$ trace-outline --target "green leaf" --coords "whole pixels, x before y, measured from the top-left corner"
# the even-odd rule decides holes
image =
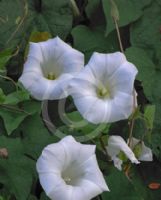
[[[87,141],[91,139],[93,139],[99,135],[103,132],[105,131],[107,135],[107,131],[110,125],[105,124],[101,124],[97,125],[91,123],[82,118],[82,117],[78,111],[76,111],[69,113],[65,114],[63,120],[65,123],[66,124],[60,127],[59,127],[55,133],[55,134],[59,136],[74,135],[72,136],[77,138],[76,139],[82,142]]]
[[[0,77],[0,87],[3,91],[5,94],[6,95],[15,91],[15,85],[10,81],[6,81],[6,79]]]
[[[114,1],[118,9],[119,15],[119,19],[118,23],[120,27],[130,24],[130,23],[135,21],[139,18],[141,17],[142,13],[142,8],[146,5],[147,5],[152,1],[150,0],[146,1],[146,4],[145,1],[131,0],[130,1],[124,0],[116,0]],[[106,31],[106,35],[107,35],[116,28],[115,27],[111,14],[111,12],[112,6],[110,0],[102,0],[102,1],[104,12],[106,19],[107,24]]]
[[[6,190],[8,190],[10,194],[13,194],[16,198],[17,199],[26,200],[30,192],[33,180],[33,178],[35,175],[35,163],[31,160],[24,156],[24,151],[23,146],[20,140],[21,139],[10,139],[4,136],[0,137],[0,146],[3,147],[7,148],[8,152],[8,159],[1,159],[0,166],[0,183],[4,184]]]
[[[90,22],[90,26],[96,27],[101,26],[103,26],[104,27],[106,22],[105,19],[103,11],[102,4],[101,0],[88,0],[88,3],[85,9],[86,13],[87,16]]]
[[[6,97],[6,96],[1,88],[0,89],[0,104],[1,104],[5,101]]]
[[[3,183],[10,193],[13,193],[16,197],[18,199],[26,200],[27,196],[29,195],[32,183],[32,173],[31,168],[29,171],[29,160],[25,159],[26,158],[22,158],[19,160],[15,159],[15,162],[13,159],[12,161],[10,160],[1,161],[0,168],[1,173],[0,174],[1,183]],[[10,167],[11,166],[13,167]]]
[[[148,52],[150,57],[154,59],[155,63],[157,64],[157,68],[160,68],[161,64],[161,56],[160,58],[161,50],[160,40],[161,38],[160,30],[161,12],[160,13],[161,6],[156,2],[158,1],[152,1],[152,3],[149,7],[145,8],[144,13],[141,19],[139,20],[131,26],[131,32],[130,30],[131,39],[131,43],[133,46],[140,47],[144,48]]]
[[[5,65],[9,60],[12,56],[12,50],[11,49],[7,49],[5,50],[0,52],[0,72],[3,72],[5,69]]]
[[[27,2],[25,1],[16,0],[16,1],[4,0],[0,1],[0,2],[0,14],[1,12],[0,25],[1,26],[0,35],[1,39],[0,44],[1,48],[3,48],[6,46],[11,46],[10,42],[11,42],[12,39],[12,46],[16,46],[17,42],[22,40],[21,39],[23,38],[23,34],[22,31],[26,30],[27,22],[26,24],[28,12],[28,8],[29,7],[25,6],[24,2],[26,2],[26,5],[27,5]]]
[[[21,123],[26,117],[33,114],[37,112],[40,112],[40,107],[39,103],[32,101],[29,101],[22,103],[21,108],[20,108],[17,106],[3,105],[2,103],[0,111],[0,115],[3,119],[5,127],[7,131],[7,134],[10,135]]]
[[[29,35],[36,26],[37,31],[45,31],[49,32],[54,36],[58,35],[62,38],[65,39],[69,32],[72,26],[72,21],[73,19],[71,6],[68,0],[55,1],[49,0],[41,1],[23,0],[25,1],[18,0],[14,1],[8,0],[0,0],[0,14],[1,12],[0,21],[1,28],[0,31],[0,37],[1,39],[0,44],[1,48],[12,45],[14,48],[18,44],[24,41]]]
[[[97,10],[98,13],[98,8],[100,4],[101,0],[88,0],[88,3],[86,7],[86,13],[89,19],[90,18],[91,18],[94,12]]]
[[[124,200],[142,200],[142,197],[140,196],[139,195],[131,183],[127,178],[124,173],[119,171],[115,169],[114,169],[106,179],[107,184],[110,190],[110,192],[106,192],[102,194],[102,199],[105,200],[109,199],[112,200],[117,200],[115,199]]]
[[[9,135],[11,134],[13,130],[15,130],[19,125],[25,118],[29,114],[27,114],[22,111],[18,111],[17,109],[19,108],[15,107],[12,109],[13,108],[8,108],[8,106],[1,106],[0,113],[0,115],[3,119],[5,127],[7,131],[8,136]]]
[[[20,156],[24,153],[24,149],[20,139],[16,138],[18,139],[12,139],[4,136],[0,136],[0,148],[6,148],[8,152],[9,158],[11,158],[15,156],[18,158]]]
[[[71,3],[67,0],[56,1],[50,0],[44,0],[46,1],[42,1],[42,10],[41,15],[44,20],[46,23],[53,37],[58,35],[62,38],[66,38],[66,37],[69,33],[72,27],[72,19],[73,21],[72,10],[70,4]],[[36,15],[38,14],[36,13],[35,13]],[[44,7],[44,11],[43,9]]]
[[[137,67],[139,71],[137,78],[138,80],[142,81],[143,88],[147,98],[150,100],[153,105],[155,105],[155,117],[154,114],[154,107],[151,107],[151,111],[147,111],[149,112],[153,112],[150,114],[146,113],[149,115],[148,118],[151,122],[147,122],[146,126],[153,129],[151,137],[153,150],[158,159],[161,159],[161,140],[160,136],[161,128],[160,118],[161,114],[161,107],[160,94],[159,96],[161,89],[161,78],[160,80],[161,75],[161,71],[157,70],[154,64],[150,58],[145,50],[137,47],[132,47],[126,50],[126,55],[129,61],[135,64]],[[141,136],[144,132],[145,131],[142,124],[142,127],[140,122],[136,132],[137,132],[141,133],[139,135]],[[153,120],[154,118],[154,123],[152,124]]]
[[[161,6],[161,4],[160,0],[157,0],[158,4],[160,4]]]
[[[137,194],[141,196],[142,196],[142,200],[146,199],[151,200],[155,200],[160,198],[160,188],[155,190],[153,190],[149,189],[148,185],[151,183],[156,182],[160,183],[161,179],[161,172],[160,163],[154,161],[152,162],[146,162],[139,164],[139,169],[138,167],[131,170],[132,175],[133,173],[132,183],[135,189]]]
[[[128,61],[134,63],[138,70],[138,74],[136,78],[137,79],[141,81],[147,98],[150,100],[153,99],[153,85],[155,82],[155,74],[156,74],[155,70],[155,66],[152,61],[147,54],[146,51],[140,48],[136,47],[131,47],[127,49],[125,53],[127,57]]]
[[[102,53],[112,52],[118,50],[119,48],[117,40],[116,41],[117,36],[114,34],[109,35],[109,37],[105,37],[104,35],[104,31],[101,27],[93,29],[91,29],[85,26],[81,25],[76,27],[72,30],[72,35],[74,39],[74,47],[79,50],[86,54],[86,60],[88,60],[91,55],[94,51]]]
[[[16,91],[7,95],[4,102],[2,103],[7,104],[16,104],[20,102],[25,101],[30,99],[30,96],[28,92],[24,90],[23,91],[21,90],[17,91]]]
[[[151,130],[153,129],[153,125],[155,114],[155,107],[156,109],[155,105],[149,105],[147,106],[146,106],[144,114],[144,116],[146,119],[148,123],[147,124],[147,128]]]
[[[35,159],[37,159],[40,155],[44,147],[51,143],[57,142],[59,138],[56,137],[50,133],[43,123],[42,119],[39,114],[35,113],[37,114],[30,116],[24,120],[19,129],[23,134],[24,136],[23,144],[25,149],[25,153]]]
[[[46,195],[44,192],[41,194],[41,196],[40,200],[50,200]]]
[[[26,200],[37,200],[36,196],[30,195],[28,199]]]

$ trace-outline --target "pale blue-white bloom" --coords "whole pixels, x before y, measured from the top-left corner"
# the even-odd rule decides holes
[[[95,152],[95,145],[90,145],[82,144],[78,142],[71,136],[67,136],[60,141],[60,142],[49,145],[44,149],[41,155],[38,160],[36,165],[39,176],[40,182],[48,197],[54,200],[89,200],[100,194],[104,191],[108,191],[109,190],[104,179],[103,175],[100,170],[97,163]]]
[[[114,53],[105,54],[99,53],[94,53],[85,67],[75,78],[71,80],[69,87],[70,93],[74,99],[74,102],[78,110],[85,119],[95,124],[101,123],[114,122],[119,120],[126,119],[129,117],[133,110],[134,106],[136,106],[136,101],[134,101],[134,80],[137,73],[138,72],[135,66],[131,63],[127,61],[125,55],[119,52]]]
[[[68,92],[67,90],[68,84],[75,74],[81,70],[84,65],[84,55],[80,52],[74,49],[69,45],[63,41],[58,37],[53,38],[55,39],[50,39],[44,42],[35,43],[31,42],[29,47],[29,51],[27,59],[24,65],[23,72],[19,80],[23,85],[30,93],[33,97],[39,100],[51,99],[60,99],[68,96]]]
[[[125,141],[121,136],[117,136],[112,135],[114,136],[110,136],[108,140],[108,144],[106,148],[109,155],[113,161],[114,162],[114,166],[120,170],[122,170],[122,165],[123,161],[119,156],[120,153],[123,152],[129,160],[133,163],[137,164],[141,163],[138,161],[152,161],[152,153],[151,149],[145,146],[144,142],[142,142],[139,140],[135,138],[132,138],[131,141],[130,148],[128,145]],[[139,155],[135,155],[134,153],[137,146],[138,144],[139,146]]]

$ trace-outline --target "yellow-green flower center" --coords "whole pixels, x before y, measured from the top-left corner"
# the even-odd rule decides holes
[[[100,86],[97,90],[97,93],[98,97],[103,98],[108,98],[112,95],[111,94],[109,87]]]
[[[71,178],[67,177],[65,177],[64,180],[66,183],[66,184],[70,185],[71,183]]]
[[[47,79],[51,80],[55,80],[56,78],[55,74],[53,72],[49,72],[47,76]]]

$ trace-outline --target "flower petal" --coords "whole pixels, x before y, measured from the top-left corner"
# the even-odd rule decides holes
[[[77,166],[80,165],[91,157],[95,154],[95,150],[96,146],[94,145],[87,145],[83,144],[83,145],[80,143],[75,141],[75,139],[71,136],[67,136],[61,140],[60,143],[63,147],[66,153],[67,158],[68,156],[68,161],[69,163],[73,161],[75,161],[75,163]],[[78,158],[79,156],[79,160]]]
[[[30,42],[29,46],[29,50],[28,57],[34,58],[35,59],[40,63],[44,62],[43,61],[43,56],[41,48],[40,43],[36,43]]]
[[[117,156],[120,151],[123,151],[127,157],[131,160],[132,163],[139,164],[139,162],[136,158],[134,154],[127,144],[121,136],[110,136],[108,140],[108,144],[107,149],[108,153],[111,157],[116,156]]]
[[[142,149],[141,154],[138,159],[141,161],[153,161],[153,156],[152,151],[148,146],[147,148],[143,142],[142,145]]]
[[[135,147],[140,141],[139,139],[132,137],[131,140],[130,146],[133,150]],[[129,143],[129,139],[128,138],[127,143]]]
[[[75,190],[73,191],[72,198],[70,199],[75,200],[75,199],[82,200],[89,200],[102,193],[101,187],[100,189],[95,183],[94,183],[85,179],[81,179],[79,183],[79,187]]]
[[[43,150],[42,154],[39,158],[36,165],[38,173],[57,173],[59,174],[61,170],[63,170],[65,164],[67,159],[65,150],[64,150],[63,146],[59,143],[56,143],[49,145]],[[45,164],[46,163],[48,164]]]
[[[105,54],[94,52],[89,61],[87,66],[90,67],[93,72],[93,74],[96,75],[94,76],[99,78],[97,79],[105,79],[102,77],[110,77],[121,65],[126,61],[126,57],[122,53],[118,52],[114,53]]]
[[[51,199],[58,200],[89,200],[101,193],[102,191],[94,184],[93,183],[86,180],[82,180],[80,183],[81,186],[76,186],[64,185],[60,185],[60,187],[53,188],[53,189],[48,195]]]
[[[117,69],[109,79],[108,81],[112,87],[113,93],[120,91],[120,92],[127,93],[131,95],[133,91],[135,77],[137,73],[138,72],[136,68],[133,64],[126,61]]]
[[[118,120],[126,119],[130,116],[133,110],[133,96],[131,95],[125,94],[127,93],[120,92],[118,91],[115,95],[113,99],[110,102],[111,111],[109,115],[109,120],[107,121],[111,122],[120,121]]]
[[[39,44],[41,47],[43,58],[42,68],[44,68],[44,71],[51,72],[53,72],[53,67],[56,74],[56,76],[60,76],[63,73],[78,72],[84,65],[84,55],[80,52],[74,49],[58,37],[49,40],[44,42],[40,42]]]
[[[96,161],[96,157],[94,154],[93,156],[89,158],[86,162],[85,162],[80,166],[83,167],[85,170],[85,174],[83,178],[89,181],[94,183],[95,184],[103,191],[109,191],[109,188],[108,188],[106,183],[103,177],[103,175],[98,166],[97,159]]]
[[[52,190],[47,194],[52,200],[75,200],[73,199],[72,199],[72,195],[73,191],[75,188],[73,186],[65,184],[61,184],[56,187],[54,187],[52,186]],[[52,184],[52,182],[49,183],[51,186]]]
[[[25,73],[20,77],[19,82],[21,82],[23,85],[30,93],[33,97],[39,100],[48,99],[47,97],[51,95],[48,92],[48,88],[50,84],[50,81],[46,79],[45,78],[38,75],[34,72],[28,72],[26,73]]]
[[[30,55],[24,65],[23,72],[23,74],[29,72],[33,72],[38,74],[36,75],[43,76],[43,72],[41,68],[40,63],[38,60],[33,57],[30,57]]]
[[[152,151],[149,147],[146,147],[143,141],[141,142],[141,140],[138,139],[133,137],[131,141],[131,148],[134,149],[135,147],[140,141],[141,143],[141,153],[138,159],[138,160],[143,161],[152,161],[153,160],[153,156]]]
[[[76,98],[75,97],[74,102],[77,108],[83,117],[90,122],[95,124],[102,123],[104,122],[108,113],[106,108],[106,103],[103,102],[103,100],[96,98],[98,97],[86,96],[82,96],[84,97]]]
[[[66,185],[64,181],[61,177],[60,175],[54,173],[48,172],[44,173],[40,173],[39,177],[40,181],[41,184],[47,195],[52,199],[54,199],[54,196],[51,195],[56,188],[60,188],[58,187]]]
[[[123,162],[122,160],[115,156],[113,158],[112,156],[113,163],[114,161],[114,166],[119,170],[121,171],[122,170],[122,166]]]
[[[76,75],[70,82],[69,85],[69,91],[70,95],[72,95],[74,99],[86,96],[95,96],[96,98],[96,87],[95,78],[90,68],[86,68],[85,66],[85,68],[81,70],[81,72]]]
[[[60,99],[64,98],[68,96],[68,85],[69,81],[73,78],[73,75],[71,74],[64,74],[59,77],[59,79],[53,80],[49,80],[45,78],[38,75],[37,73],[33,72],[26,72],[20,77],[19,82],[21,82],[23,85],[30,93],[34,98],[40,100],[44,100],[48,99],[49,100],[56,99]]]

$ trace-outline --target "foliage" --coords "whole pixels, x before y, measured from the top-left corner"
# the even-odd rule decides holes
[[[8,200],[12,199],[19,200],[47,200],[48,198],[42,190],[40,186],[36,172],[35,165],[37,159],[40,155],[43,148],[47,145],[60,140],[56,135],[57,131],[87,138],[89,133],[96,129],[95,125],[84,122],[77,111],[72,108],[72,112],[67,112],[67,117],[73,122],[78,121],[84,124],[79,127],[72,127],[64,123],[60,120],[57,111],[57,104],[55,101],[48,111],[52,110],[56,117],[52,116],[50,121],[43,120],[41,102],[34,100],[24,88],[17,83],[17,81],[22,71],[22,67],[27,54],[28,44],[31,41],[35,42],[42,41],[57,35],[85,54],[86,63],[94,51],[105,53],[119,51],[119,45],[114,20],[111,15],[111,0],[77,0],[76,2],[80,11],[80,16],[75,17],[72,10],[72,6],[68,0],[63,0],[59,1],[53,0],[0,0],[0,96],[0,148],[6,148],[8,153],[8,158],[2,158],[0,155],[0,200]],[[160,121],[161,111],[161,30],[161,4],[159,0],[115,0],[116,7],[119,17],[118,23],[125,52],[128,60],[136,65],[139,72],[137,76],[136,89],[140,106],[138,111],[133,117],[135,121],[133,134],[140,138],[144,138],[146,143],[151,145],[155,158],[152,164],[143,164],[139,167],[131,166],[128,176],[132,176],[130,181],[124,173],[113,169],[111,162],[104,158],[104,149],[102,149],[102,143],[106,143],[108,135],[117,134],[127,136],[128,126],[126,122],[120,122],[108,125],[103,125],[88,138],[90,142],[96,144],[101,167],[106,177],[110,192],[102,194],[102,200],[110,199],[139,200],[150,200],[159,199],[161,194],[160,189],[155,191],[148,188],[148,185],[152,182],[156,182],[161,183],[161,175],[157,176],[155,172],[160,173],[161,157],[161,125]],[[59,125],[52,132],[49,125],[53,122]],[[98,136],[96,139],[94,133]]]

